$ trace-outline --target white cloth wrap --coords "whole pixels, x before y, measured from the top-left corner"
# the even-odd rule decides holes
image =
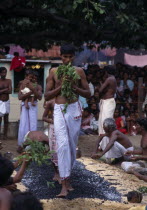
[[[135,149],[132,147],[126,148],[118,142],[116,141],[115,140],[114,144],[108,152],[106,152],[104,156],[106,157],[104,158],[119,158],[123,156],[125,156],[123,155],[127,152],[125,151],[132,151]],[[109,137],[105,136],[100,143],[100,148],[104,151],[109,142]]]
[[[99,135],[101,134],[105,134],[105,132],[103,128],[103,123],[106,118],[113,118],[114,113],[116,105],[115,99],[113,98],[109,98],[111,99],[107,99],[105,100],[101,99],[99,105],[100,109],[99,120],[99,127],[98,125],[99,131]]]
[[[22,145],[24,141],[24,138],[28,131],[36,131],[37,129],[37,121],[38,109],[37,102],[35,102],[36,106],[32,106],[31,102],[28,102],[29,108],[29,109],[26,108],[24,102],[22,102],[21,105],[21,111],[19,127],[18,136],[18,145]]]
[[[20,93],[24,94],[29,93],[31,90],[28,88],[26,87],[20,91],[22,92]]]
[[[0,99],[0,117],[2,117],[6,114],[9,114],[10,112],[10,100],[6,101],[1,101]]]
[[[65,105],[63,104],[55,104],[54,109],[54,125],[55,135],[57,142],[57,149],[58,163],[59,171],[61,179],[65,179],[69,177],[75,161],[76,157],[76,147],[80,130],[81,122],[81,106],[79,102],[74,102],[76,103],[69,104],[67,108],[66,113],[63,113],[62,110],[63,110]]]

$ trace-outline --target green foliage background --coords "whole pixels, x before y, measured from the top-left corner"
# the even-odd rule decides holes
[[[72,0],[74,1],[66,0],[1,0],[0,9],[0,44],[15,43],[29,49],[33,47],[40,49],[47,49],[49,45],[56,42],[58,44],[65,42],[72,42],[77,45],[81,45],[83,42],[94,41],[98,43],[106,39],[113,46],[119,47],[142,48],[147,48],[147,1],[143,0]]]

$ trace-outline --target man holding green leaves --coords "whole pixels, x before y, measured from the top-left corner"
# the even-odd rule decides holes
[[[78,140],[79,133],[81,125],[81,121],[82,111],[81,106],[78,100],[79,95],[80,95],[86,98],[90,98],[90,92],[89,88],[84,71],[80,68],[71,66],[71,64],[73,61],[75,53],[75,48],[71,45],[63,45],[60,50],[61,54],[61,58],[64,64],[57,68],[52,68],[49,76],[46,88],[45,96],[45,100],[47,101],[55,97],[54,116],[54,127],[58,150],[57,148],[58,162],[59,172],[62,184],[62,188],[60,193],[57,197],[65,197],[68,193],[68,191],[72,191],[73,189],[70,184],[70,179],[71,171],[74,165],[76,157],[76,147]]]

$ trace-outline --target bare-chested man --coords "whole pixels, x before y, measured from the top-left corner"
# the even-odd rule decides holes
[[[0,78],[1,76],[0,81],[0,127],[2,122],[2,116],[4,119],[4,137],[2,138],[6,138],[7,134],[8,124],[8,120],[10,109],[9,93],[10,95],[12,92],[12,84],[10,79],[6,79],[7,71],[8,70],[4,67],[0,67]]]
[[[54,124],[55,134],[57,142],[58,148],[57,152],[58,158],[58,162],[59,172],[62,183],[62,187],[61,192],[58,196],[66,196],[70,190],[73,190],[70,184],[70,180],[71,171],[75,162],[76,156],[76,147],[81,124],[81,106],[78,100],[78,96],[80,95],[86,98],[90,97],[90,92],[88,84],[86,80],[86,77],[82,69],[75,67],[76,72],[80,77],[79,82],[78,80],[78,85],[72,84],[73,92],[77,95],[77,99],[71,102],[68,106],[65,113],[62,111],[65,109],[65,105],[68,101],[68,99],[62,96],[61,93],[62,84],[62,80],[58,80],[56,73],[58,68],[52,68],[50,72],[45,94],[45,100],[49,100],[55,97],[54,116]],[[65,45],[61,47],[61,58],[64,65],[66,65],[72,62],[74,58],[75,52],[75,48],[71,45]]]
[[[37,115],[38,113],[37,100],[41,100],[42,96],[42,88],[41,86],[37,84],[35,88],[32,83],[33,83],[33,79],[34,75],[32,75],[32,80],[31,82],[26,80],[22,83],[20,87],[18,96],[19,100],[22,100],[21,107],[21,112],[19,128],[18,137],[18,152],[21,152],[22,146],[21,148],[24,138],[24,136],[28,133],[26,132],[32,131],[36,131],[37,129]],[[30,92],[25,94],[22,94],[21,89],[22,91],[24,85],[30,89]],[[29,108],[28,110],[25,106],[25,101],[28,97],[28,104]],[[30,95],[33,95],[34,99],[35,106],[33,106],[31,102],[32,102],[32,96]]]
[[[106,134],[102,138],[102,136],[99,137],[94,154],[93,153],[92,158],[99,158],[105,155],[105,158],[109,159],[114,158],[119,158],[123,157],[126,151],[130,150],[132,151],[133,149],[132,144],[126,135],[125,135],[116,129],[116,127],[115,120],[112,118],[108,118],[104,120],[103,126]],[[98,154],[97,153],[99,146],[101,150],[102,148],[102,152]]]
[[[100,106],[99,123],[99,135],[103,134],[105,133],[103,127],[103,123],[106,118],[113,118],[114,113],[116,105],[115,101],[114,96],[116,92],[117,85],[115,77],[113,75],[115,70],[108,66],[109,67],[105,67],[106,72],[105,75],[106,79],[99,90],[101,100],[100,101],[99,108]]]

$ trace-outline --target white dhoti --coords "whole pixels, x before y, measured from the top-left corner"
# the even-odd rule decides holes
[[[101,134],[105,134],[105,132],[103,128],[103,123],[106,118],[113,118],[114,112],[116,107],[116,103],[114,98],[109,98],[111,99],[107,99],[105,100],[101,99],[99,105],[100,109],[99,120],[99,135]]]
[[[37,105],[33,106],[32,106],[31,102],[28,102],[29,108],[29,109],[26,108],[24,104],[24,102],[22,102],[21,107],[21,113],[19,126],[18,137],[18,145],[22,146],[21,145],[23,144],[25,135],[29,132],[27,131],[36,131],[37,129],[37,121],[38,109],[37,102],[34,103]]]
[[[76,157],[76,148],[81,125],[81,106],[79,102],[74,102],[76,103],[69,104],[65,114],[62,110],[64,109],[65,105],[63,104],[55,104],[54,109],[54,126],[55,134],[57,142],[57,148],[58,163],[59,173],[62,180],[63,180],[69,177],[75,161]]]
[[[9,114],[10,112],[10,100],[6,101],[0,101],[0,117],[3,117],[5,114]]]
[[[104,158],[118,158],[123,157],[126,152],[128,151],[132,151],[135,149],[132,147],[126,148],[118,142],[116,141],[115,140],[114,144],[108,152],[106,152],[104,156],[106,157]],[[105,136],[100,143],[100,148],[104,151],[109,142],[109,137]]]

